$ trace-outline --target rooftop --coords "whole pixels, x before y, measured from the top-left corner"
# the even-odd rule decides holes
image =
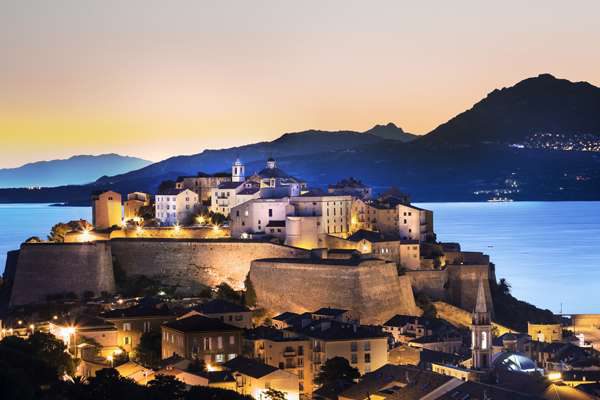
[[[191,332],[202,332],[225,331],[241,331],[242,329],[225,323],[218,319],[199,315],[194,315],[189,317],[172,321],[162,325],[165,327],[186,333]]]
[[[115,309],[104,312],[100,316],[106,319],[130,318],[141,317],[166,316],[173,315],[171,311],[166,304],[162,303],[154,304],[150,304],[141,302],[141,303],[131,307],[120,309]]]
[[[380,327],[337,322],[337,321],[328,320],[326,321],[315,321],[307,326],[305,327],[294,327],[293,331],[300,333],[309,337],[329,341],[346,340],[367,339],[386,338],[387,334],[382,331]]]
[[[279,369],[262,363],[256,360],[248,358],[241,356],[239,356],[223,364],[223,366],[231,371],[238,372],[251,377],[258,379],[263,377]]]
[[[343,309],[324,307],[326,308],[321,308],[316,311],[315,311],[311,314],[320,315],[333,316],[333,317],[342,315],[343,314],[348,312],[348,310]]]

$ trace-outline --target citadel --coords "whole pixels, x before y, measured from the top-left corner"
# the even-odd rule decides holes
[[[156,227],[145,226],[138,216],[140,208],[150,205],[151,195],[137,192],[129,194],[123,208],[121,194],[109,190],[93,195],[93,230],[67,233],[64,243],[24,243],[19,250],[9,254],[6,277],[12,282],[11,306],[43,301],[49,295],[68,291],[102,293],[115,293],[115,264],[129,277],[141,275],[156,279],[184,294],[193,294],[202,287],[214,287],[224,282],[236,289],[243,289],[247,276],[256,291],[257,305],[274,315],[283,311],[303,312],[322,307],[334,307],[352,310],[366,323],[381,323],[396,314],[419,315],[413,294],[418,292],[467,310],[473,310],[478,284],[482,281],[489,300],[489,281],[495,279],[488,257],[481,253],[462,251],[457,243],[436,243],[433,225],[433,212],[412,205],[408,196],[392,189],[373,199],[373,190],[352,177],[328,186],[327,190],[311,189],[302,180],[285,173],[271,157],[263,169],[249,176],[245,175],[245,167],[239,159],[232,164],[230,174],[186,176],[178,178],[173,187],[164,188],[156,194],[154,204]],[[207,211],[224,215],[230,222],[222,225],[207,225],[201,216]]]
[[[263,169],[250,175],[239,158],[233,162],[230,173],[199,174],[162,183],[156,195],[139,192],[129,193],[125,201],[117,191],[107,190],[92,194],[93,224],[74,220],[57,240],[29,240],[8,254],[4,277],[11,316],[2,322],[1,339],[10,336],[31,337],[36,332],[47,332],[62,341],[68,354],[80,361],[75,374],[90,378],[107,367],[142,385],[163,374],[183,382],[187,389],[200,386],[232,391],[259,400],[272,400],[273,389],[287,400],[488,399],[593,399],[592,379],[600,379],[600,354],[580,332],[597,332],[599,315],[573,315],[571,334],[558,321],[527,321],[526,332],[494,322],[493,288],[498,289],[493,265],[486,254],[462,250],[458,243],[437,242],[432,212],[412,205],[409,196],[393,188],[378,194],[359,180],[350,177],[321,189],[308,187],[306,182],[283,171],[271,157]],[[358,377],[332,387],[318,378],[330,366],[353,369]],[[159,283],[160,292],[127,298],[120,292],[127,283],[141,280]],[[158,334],[157,365],[148,365],[139,355],[144,336]],[[59,297],[68,309],[51,316],[39,312]],[[200,372],[192,368],[200,361],[207,367]]]

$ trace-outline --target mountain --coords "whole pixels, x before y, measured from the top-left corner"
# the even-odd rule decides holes
[[[83,184],[92,182],[104,175],[113,175],[139,169],[150,164],[152,162],[138,158],[113,154],[104,154],[99,156],[85,155],[79,155],[64,159],[29,163],[17,168],[0,169],[0,187],[7,188],[40,186],[44,187],[71,184]]]
[[[435,129],[426,136],[425,143],[444,146],[476,145],[482,143],[499,143],[506,144],[526,141],[532,135],[538,133],[562,134],[568,136],[587,134],[600,135],[600,89],[586,82],[571,82],[565,79],[558,79],[549,74],[543,74],[536,77],[523,80],[512,87],[494,90],[470,109],[458,115]]]
[[[312,186],[323,186],[349,176],[357,177],[379,191],[393,185],[411,194],[414,201],[483,201],[496,197],[507,197],[517,200],[600,200],[600,89],[588,83],[574,83],[545,74],[518,83],[512,87],[495,90],[471,108],[436,128],[430,133],[407,142],[388,138],[402,136],[399,128],[392,124],[380,125],[361,133],[350,131],[328,132],[314,130],[285,134],[276,140],[227,149],[207,150],[195,155],[174,157],[125,174],[104,177],[88,185],[62,187],[38,190],[0,190],[0,202],[69,202],[89,204],[89,195],[94,189],[109,188],[125,193],[136,190],[155,192],[161,180],[174,179],[179,175],[228,170],[233,160],[238,156],[245,162],[248,175],[262,168],[266,158],[272,156],[286,172],[304,179]],[[552,133],[552,140],[531,138],[538,133]],[[573,151],[582,148],[587,151]]]
[[[366,133],[374,135],[384,139],[395,140],[402,142],[409,142],[419,137],[416,135],[403,131],[403,129],[390,122],[385,125],[377,125],[364,133]]]

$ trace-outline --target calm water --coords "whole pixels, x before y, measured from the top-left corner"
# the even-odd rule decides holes
[[[439,240],[460,242],[464,250],[482,251],[490,255],[495,264],[498,278],[505,277],[512,284],[514,294],[519,298],[558,312],[562,303],[564,312],[574,313],[591,312],[600,312],[600,202],[515,202],[511,203],[424,203],[419,205],[434,211],[434,224]],[[22,241],[31,236],[45,237],[54,223],[82,218],[91,220],[91,209],[80,207],[50,207],[46,205],[0,205],[0,271],[4,267],[7,250],[16,249]]]
[[[428,203],[419,205],[434,211],[434,227],[439,240],[460,242],[464,250],[482,251],[490,255],[496,266],[497,278],[505,277],[512,286],[512,292],[516,297],[556,312],[560,311],[561,303],[563,311],[569,313],[600,312],[600,202],[515,202],[511,203]]]
[[[0,271],[4,270],[6,258],[6,252],[10,250],[18,249],[21,243],[29,237],[37,236],[45,240],[52,226],[58,222],[66,222],[78,219],[85,219],[91,222],[91,207],[53,207],[46,204],[0,204]]]

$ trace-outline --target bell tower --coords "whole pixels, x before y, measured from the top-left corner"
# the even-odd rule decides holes
[[[243,182],[245,179],[245,167],[242,163],[238,156],[232,166],[232,181],[235,182]]]
[[[471,347],[472,351],[473,369],[480,370],[487,370],[491,368],[492,346],[491,314],[487,306],[486,297],[484,288],[483,279],[480,279],[478,289],[475,308],[472,315],[472,323],[471,327],[472,339],[472,343]]]

